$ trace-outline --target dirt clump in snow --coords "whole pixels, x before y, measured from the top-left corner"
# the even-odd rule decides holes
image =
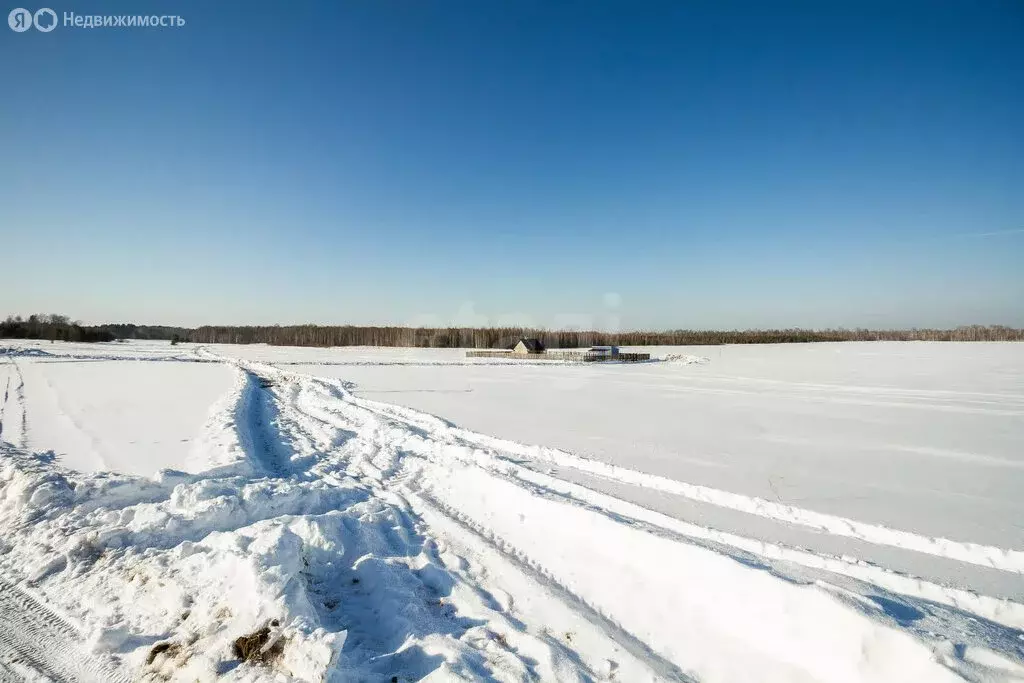
[[[150,651],[146,660],[146,665],[152,665],[157,658],[162,655],[167,658],[173,658],[177,656],[181,650],[181,646],[176,643],[166,641],[155,644]]]
[[[269,624],[247,635],[237,638],[233,644],[233,652],[236,658],[246,662],[261,663],[272,663],[280,657],[284,648],[284,639],[276,636],[270,628],[279,624],[276,619]]]

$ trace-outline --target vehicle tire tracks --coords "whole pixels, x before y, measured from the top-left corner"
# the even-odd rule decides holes
[[[0,438],[2,438],[3,430],[3,420],[6,412],[6,408],[9,396],[10,382],[10,377],[7,376],[2,403],[0,403]]]
[[[83,648],[81,635],[69,622],[16,584],[0,576],[0,681],[31,680],[33,673],[42,679],[71,683],[104,682],[127,682],[131,680],[115,663],[91,655]]]
[[[19,445],[23,448],[27,448],[28,444],[28,421],[25,397],[25,385],[24,376],[18,363],[13,358],[9,358],[15,369],[18,380],[15,390],[16,401],[21,410],[21,442]]]
[[[426,448],[430,435],[437,429],[436,418],[424,415],[419,419],[412,419],[400,410],[389,411],[361,405],[350,395],[338,396],[330,385],[287,373],[267,372],[251,365],[244,370],[257,389],[273,385],[273,391],[266,388],[264,415],[268,412],[301,429],[346,429],[363,446],[349,459],[332,462],[332,454],[324,453],[319,467],[314,464],[319,479],[336,480],[331,466],[344,465],[348,474],[356,476],[377,497],[424,524],[429,535],[445,537],[447,531],[426,522],[425,515],[447,519],[443,527],[451,526],[469,534],[547,588],[569,608],[600,629],[610,641],[617,644],[666,680],[677,681],[693,680],[677,666],[657,653],[644,641],[599,612],[547,570],[530,559],[528,555],[505,540],[496,532],[422,490],[420,482],[425,469],[436,470],[433,476],[444,477],[438,471],[454,464],[479,467],[493,477],[503,477],[501,472]],[[258,429],[270,439],[272,429],[286,427],[278,420],[266,421]],[[314,389],[313,396],[289,389],[297,384]],[[444,441],[437,444],[444,449],[457,444]]]
[[[274,381],[243,368],[246,383],[236,410],[236,422],[243,448],[250,456],[259,469],[271,477],[282,477],[287,474],[285,465],[287,458],[276,427],[278,416],[277,402],[273,394]]]

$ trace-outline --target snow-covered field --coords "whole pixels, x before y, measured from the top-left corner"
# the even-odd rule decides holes
[[[123,360],[106,361],[41,359],[18,365],[27,388],[23,407],[29,429],[9,439],[37,452],[53,451],[62,465],[83,472],[112,471],[149,476],[164,468],[176,468],[194,471],[205,469],[204,453],[194,453],[211,406],[232,387],[234,373],[223,364],[150,362]]]
[[[645,349],[660,361],[643,364],[571,364],[472,359],[455,350],[170,345],[166,342],[85,345],[0,341],[0,371],[0,680],[45,677],[61,680],[254,680],[369,680],[1024,681],[1024,345],[891,343]],[[234,640],[252,633],[257,655],[243,663]]]

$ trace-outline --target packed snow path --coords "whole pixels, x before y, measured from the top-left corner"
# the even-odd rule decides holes
[[[238,387],[212,411],[206,438],[214,466],[199,474],[165,471],[154,479],[71,473],[44,458],[7,445],[0,459],[0,521],[4,546],[0,565],[15,582],[42,592],[80,623],[97,655],[119,657],[126,668],[151,679],[260,678],[286,674],[302,680],[417,680],[698,680],[704,681],[1007,680],[1022,676],[1022,606],[913,579],[847,558],[828,557],[686,524],[549,475],[553,464],[620,479],[637,473],[466,432],[423,413],[354,397],[342,381],[308,377],[260,364],[225,360],[238,368]],[[915,550],[1019,573],[1019,552],[920,537],[785,507],[694,487],[689,493],[736,506],[755,504],[759,512],[880,543],[919,543]],[[232,652],[232,640],[266,627],[265,661],[241,664]]]

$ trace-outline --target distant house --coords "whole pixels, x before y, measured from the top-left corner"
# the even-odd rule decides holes
[[[539,339],[533,338],[522,338],[513,348],[512,352],[515,354],[541,354],[545,353],[545,348]]]
[[[585,350],[581,349],[555,350],[548,352],[538,338],[521,338],[510,350],[507,345],[504,349],[471,349],[466,351],[467,358],[516,358],[523,360],[528,358],[532,361],[547,361],[567,363],[614,362],[628,363],[650,361],[650,354],[629,352],[621,353],[618,346],[595,346]]]

